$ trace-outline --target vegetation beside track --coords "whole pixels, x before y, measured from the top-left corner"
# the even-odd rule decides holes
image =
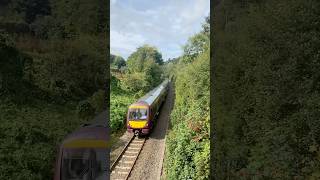
[[[15,0],[0,1],[0,117],[0,179],[30,179],[34,180],[41,179],[52,179],[57,147],[65,136],[76,129],[83,122],[92,118],[95,114],[103,110],[106,75],[106,35],[107,8],[104,2],[97,0],[80,1],[50,0],[33,0],[27,1]]]
[[[116,77],[112,75],[111,85],[110,106],[110,124],[109,122],[112,132],[115,133],[121,131],[124,129],[127,110],[129,105],[133,103],[136,99],[133,93],[127,92],[123,90],[119,87],[120,80],[116,78]]]
[[[320,92],[320,54],[319,50],[320,38],[319,19],[320,1],[290,0],[286,1],[268,0],[253,1],[235,0],[224,0],[214,9],[215,19],[213,26],[214,30],[214,65],[211,69],[214,73],[213,106],[216,128],[216,139],[214,151],[217,179],[320,179],[320,116],[319,112]]]
[[[172,112],[170,126],[166,143],[165,164],[164,162],[166,178],[170,180],[177,179],[209,179],[210,165],[210,150],[209,131],[210,109],[209,105],[210,99],[210,52],[209,17],[204,24],[201,32],[191,37],[184,48],[184,54],[179,58],[172,61],[168,67],[170,70],[169,72],[175,76],[175,95],[176,95],[174,108]]]

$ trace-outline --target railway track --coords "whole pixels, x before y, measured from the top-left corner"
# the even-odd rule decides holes
[[[144,138],[139,138],[133,135],[129,142],[126,145],[111,167],[111,174],[110,179],[113,180],[126,180],[128,179],[133,168],[142,149],[146,139]]]

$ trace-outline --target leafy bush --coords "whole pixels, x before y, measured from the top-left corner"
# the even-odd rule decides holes
[[[121,82],[121,81],[114,76],[112,74],[111,81],[111,86],[110,107],[110,124],[112,132],[117,132],[124,129],[125,127],[126,114],[128,109],[128,106],[133,103],[135,99],[134,94],[126,91],[120,88]]]
[[[214,56],[215,65],[213,69],[214,75],[214,111],[216,119],[217,140],[216,155],[216,165],[218,179],[237,179],[241,176],[248,179],[316,179],[320,168],[319,149],[320,135],[319,92],[319,70],[320,66],[319,55],[319,38],[320,33],[318,25],[320,4],[318,1],[290,0],[285,2],[272,0],[270,1],[248,1],[246,6],[232,1],[226,1],[215,14],[217,15],[214,34],[216,34]]]
[[[146,77],[145,73],[133,73],[129,74],[125,74],[123,79],[119,82],[121,83],[120,85],[123,90],[130,92],[136,92],[140,90],[146,91],[148,89],[149,85],[146,79]]]
[[[136,49],[136,51],[129,56],[127,62],[127,67],[128,71],[123,80],[122,85],[123,88],[132,92],[136,92],[140,90],[147,91],[161,83],[162,78],[163,80],[162,74],[163,72],[161,68],[163,61],[161,53],[154,47],[148,45],[144,45]]]
[[[120,56],[110,54],[110,68],[114,68],[120,70],[121,68],[126,66],[126,61]]]
[[[125,127],[126,114],[128,109],[128,106],[133,103],[135,99],[132,94],[127,94],[123,93],[125,94],[117,95],[111,94],[110,103],[111,108],[110,109],[110,125],[113,132],[119,131]]]
[[[0,179],[53,179],[53,164],[55,159],[57,147],[65,136],[74,130],[94,113],[95,109],[100,111],[102,107],[102,93],[97,89],[104,89],[106,80],[106,46],[105,36],[107,16],[107,4],[101,1],[92,0],[88,2],[57,0],[32,1],[10,0],[1,3],[0,21],[2,28],[0,34],[0,145]],[[77,102],[91,96],[90,101],[82,101],[76,109]]]
[[[83,119],[88,119],[94,116],[95,109],[92,106],[87,100],[82,100],[84,101],[80,101],[77,107],[77,112],[79,117]]]
[[[44,104],[43,102],[19,106],[8,100],[0,99],[0,147],[0,179],[51,179],[53,176],[54,163],[58,147],[64,137],[80,125],[84,121],[76,117],[77,116],[75,109],[70,106],[58,106],[51,104]]]
[[[170,131],[166,143],[166,147],[165,170],[167,179],[209,179],[210,165],[210,153],[209,130],[209,110],[210,82],[209,45],[207,41],[199,47],[199,43],[204,37],[204,35],[193,36],[201,39],[192,39],[191,44],[188,45],[189,53],[191,54],[184,54],[184,56],[189,58],[190,61],[182,61],[175,65],[175,69],[179,69],[176,74],[175,89],[175,105],[170,117],[171,125]],[[197,42],[193,45],[198,47],[193,47],[192,42]],[[197,52],[191,52],[191,50],[197,50]]]

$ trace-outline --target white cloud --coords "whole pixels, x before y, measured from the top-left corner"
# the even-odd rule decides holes
[[[165,59],[179,56],[182,52],[181,46],[186,43],[187,39],[192,35],[200,31],[204,19],[209,13],[209,0],[151,0],[123,0],[119,1],[111,1],[111,35],[111,52],[122,56],[126,58],[138,47],[145,43],[153,45],[159,48]]]
[[[110,32],[110,43],[112,47],[111,49],[111,53],[114,53],[118,55],[121,55],[127,58],[132,52],[136,50],[136,48],[144,44],[146,40],[145,39],[142,35],[138,34],[130,33],[131,32],[124,33],[120,33],[116,31],[112,30]]]
[[[112,5],[116,4],[117,0],[111,0],[111,5]]]

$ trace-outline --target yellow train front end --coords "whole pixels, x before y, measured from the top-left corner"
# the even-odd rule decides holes
[[[150,128],[151,130],[152,125],[149,120],[150,118],[150,109],[148,105],[146,104],[140,103],[136,103],[130,106],[129,107],[127,117],[127,130],[130,132],[135,134],[136,135],[146,135],[150,133]]]
[[[59,149],[55,167],[55,173],[54,180],[60,180],[83,179],[90,179],[103,180],[108,178],[110,174],[108,164],[109,164],[107,155],[109,152],[110,146],[109,142],[106,137],[107,132],[107,128],[103,127],[85,127],[73,133],[68,137],[64,140]]]

